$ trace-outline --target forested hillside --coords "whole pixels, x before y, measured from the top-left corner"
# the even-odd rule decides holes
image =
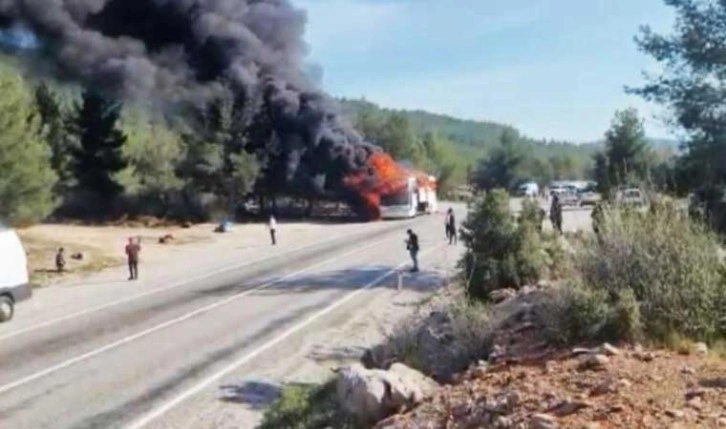
[[[593,156],[599,148],[599,144],[578,144],[570,142],[547,140],[539,140],[524,136],[514,127],[492,122],[464,120],[447,116],[421,111],[411,111],[386,109],[364,100],[340,99],[342,113],[350,118],[365,134],[367,118],[376,117],[398,118],[398,122],[407,122],[419,136],[434,134],[446,142],[457,155],[464,170],[468,166],[474,169],[479,162],[487,157],[500,145],[504,134],[513,141],[520,153],[526,154],[530,179],[545,181],[557,178],[583,178],[590,172]],[[365,135],[378,144],[375,135]]]

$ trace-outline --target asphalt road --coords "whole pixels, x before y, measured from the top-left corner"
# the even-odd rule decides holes
[[[269,365],[270,355],[291,340],[323,326],[340,312],[352,312],[378,289],[396,287],[395,270],[410,264],[403,243],[406,228],[413,227],[421,238],[423,272],[408,279],[409,287],[416,287],[417,278],[429,282],[441,273],[425,272],[427,261],[441,259],[444,251],[442,216],[427,216],[411,221],[384,222],[369,226],[351,225],[350,230],[337,228],[338,235],[296,247],[297,242],[245,265],[227,255],[220,255],[215,268],[180,266],[181,280],[157,275],[142,286],[130,286],[126,293],[118,285],[106,284],[98,287],[98,293],[78,293],[75,299],[49,300],[45,311],[43,298],[23,316],[23,306],[18,306],[18,320],[0,327],[0,429],[84,428],[139,428],[163,426],[166,418],[204,390],[219,388],[231,372],[252,371],[262,362]],[[76,292],[66,291],[65,298]]]

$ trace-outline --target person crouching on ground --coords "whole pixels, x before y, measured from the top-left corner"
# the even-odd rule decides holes
[[[126,253],[129,271],[129,280],[134,280],[138,279],[138,270],[139,256],[141,249],[140,242],[140,238],[135,244],[133,238],[129,238],[128,243],[125,248],[125,253]]]
[[[408,238],[406,241],[407,247],[413,263],[413,268],[412,266],[411,272],[418,272],[419,270],[418,261],[417,257],[419,250],[419,243],[417,235],[410,229],[407,230]]]

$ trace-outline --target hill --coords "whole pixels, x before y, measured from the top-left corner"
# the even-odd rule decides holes
[[[462,120],[454,117],[417,110],[400,110],[384,108],[365,100],[339,99],[342,114],[355,123],[357,118],[364,112],[382,116],[399,115],[405,117],[420,136],[432,132],[450,142],[454,150],[471,165],[486,156],[492,148],[498,147],[502,133],[509,132],[515,135],[525,152],[532,157],[555,165],[560,164],[572,165],[569,169],[577,176],[583,176],[590,166],[592,157],[599,147],[597,144],[579,144],[572,142],[538,139],[526,136],[513,126],[487,121]]]

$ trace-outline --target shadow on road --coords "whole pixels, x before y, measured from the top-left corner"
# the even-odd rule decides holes
[[[334,289],[355,291],[385,276],[380,282],[370,288],[375,289],[397,289],[399,285],[399,276],[396,272],[390,273],[395,267],[385,266],[370,266],[351,269],[329,271],[282,281],[258,292],[257,295],[289,294],[294,293],[307,293],[325,289]],[[410,273],[404,270],[400,271],[402,289],[424,293],[429,293],[442,286],[446,279],[437,271],[423,271],[416,273]]]
[[[252,380],[243,382],[239,384],[229,384],[220,386],[220,400],[229,403],[245,405],[254,410],[261,410],[266,408],[280,396],[281,390],[280,386],[263,381]]]

